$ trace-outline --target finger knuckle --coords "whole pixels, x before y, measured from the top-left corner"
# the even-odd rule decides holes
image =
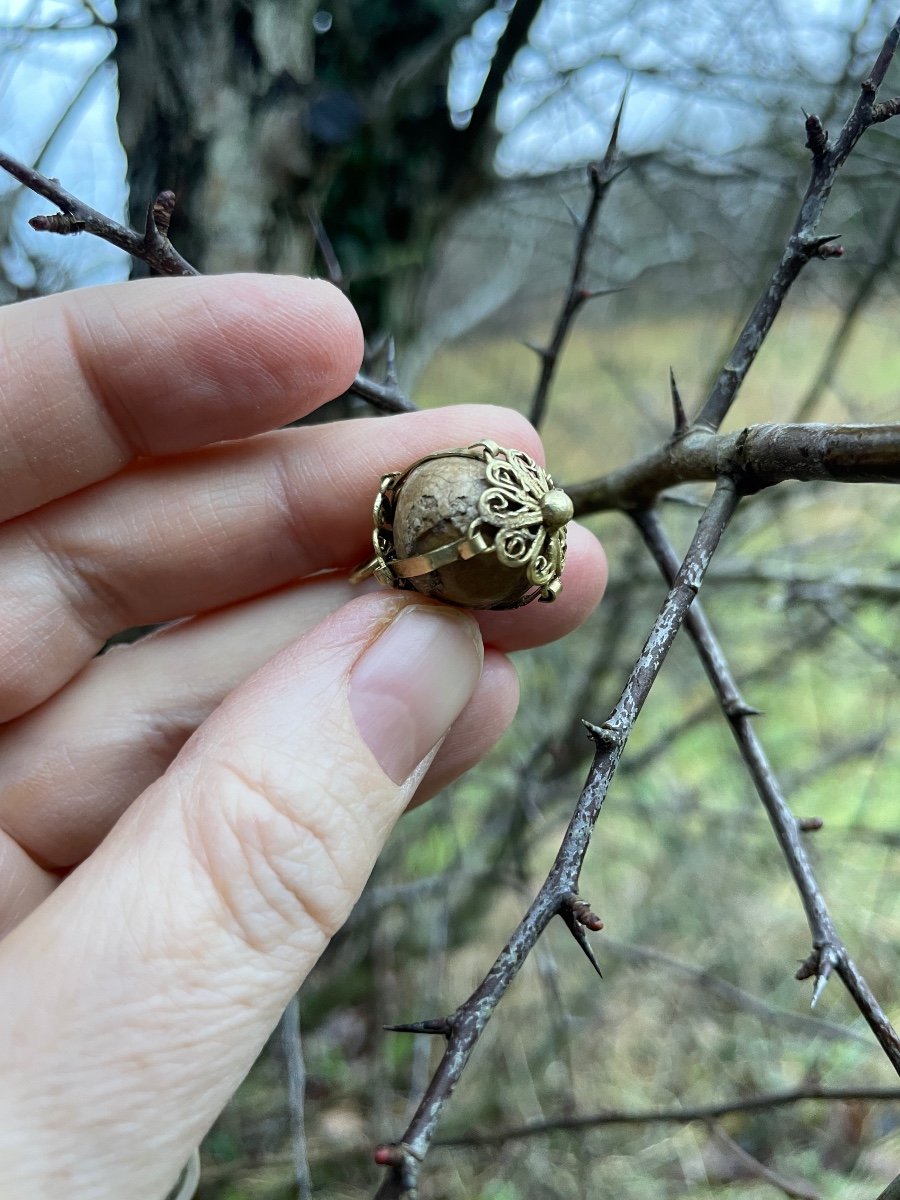
[[[296,782],[296,775],[233,758],[220,760],[192,789],[186,800],[185,822],[194,859],[210,885],[215,898],[218,920],[251,948],[266,955],[289,940],[313,942],[320,951],[343,923],[355,898],[347,849],[356,833],[347,807],[320,788],[307,788]]]

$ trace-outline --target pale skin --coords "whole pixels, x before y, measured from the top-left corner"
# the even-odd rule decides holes
[[[33,301],[0,311],[0,816],[0,970],[3,1053],[0,1063],[0,1195],[42,1200],[160,1199],[248,1069],[287,1004],[352,908],[398,816],[478,762],[512,720],[519,693],[507,652],[559,638],[584,620],[603,593],[606,561],[593,535],[573,524],[562,596],[553,604],[473,617],[408,595],[346,583],[347,572],[367,553],[370,509],[381,474],[437,450],[489,438],[544,460],[536,432],[510,409],[463,407],[301,429],[278,429],[344,390],[359,367],[362,339],[356,316],[342,295],[319,281],[249,276],[143,281]],[[121,628],[184,619],[135,646],[96,656],[106,640]]]

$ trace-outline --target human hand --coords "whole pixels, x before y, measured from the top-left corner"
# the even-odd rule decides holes
[[[381,474],[439,449],[489,438],[542,458],[535,432],[511,410],[466,407],[297,429],[278,429],[346,388],[362,352],[359,326],[347,301],[327,285],[293,278],[238,276],[147,281],[81,291],[15,306],[0,313],[0,349],[6,382],[0,398],[0,914],[0,987],[6,1043],[0,1068],[0,1194],[31,1199],[161,1198],[258,1053],[285,1005],[349,913],[395,820],[412,801],[426,797],[478,761],[511,720],[517,700],[515,673],[504,652],[557,638],[582,622],[600,597],[606,572],[602,552],[590,533],[572,525],[564,590],[556,604],[473,617],[404,593],[359,594],[344,577],[368,549],[371,505]],[[187,618],[132,646],[96,655],[117,630]]]

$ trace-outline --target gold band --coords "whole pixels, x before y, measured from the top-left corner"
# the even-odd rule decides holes
[[[421,576],[457,561],[470,559],[491,549],[490,545],[479,531],[470,536],[465,537],[427,553],[404,559],[391,561],[382,567],[381,560],[376,556],[354,569],[350,576],[350,582],[356,584],[374,575],[379,578],[379,570],[388,575],[387,582],[399,579],[409,579]]]

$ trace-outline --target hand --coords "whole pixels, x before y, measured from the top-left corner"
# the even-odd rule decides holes
[[[325,283],[249,276],[148,281],[81,291],[15,306],[0,313],[0,354],[5,358],[0,406],[0,924],[0,989],[6,1043],[0,1067],[0,1176],[3,1195],[37,1198],[161,1197],[255,1058],[289,999],[352,908],[392,825],[409,803],[429,795],[480,759],[511,720],[517,700],[516,676],[504,652],[559,637],[581,622],[599,600],[606,570],[594,537],[573,525],[563,594],[555,604],[477,618],[397,592],[360,593],[345,582],[346,571],[368,553],[371,504],[382,473],[435,450],[488,438],[542,456],[535,432],[511,410],[468,407],[298,429],[278,429],[347,387],[359,363],[362,334],[349,304]],[[117,630],[184,618],[128,648],[96,655]]]

